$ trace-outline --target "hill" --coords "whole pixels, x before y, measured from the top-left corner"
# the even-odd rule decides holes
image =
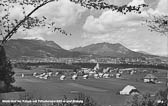
[[[139,57],[146,56],[144,57],[153,56],[151,55],[145,54],[143,53],[135,52],[127,48],[121,44],[120,43],[112,44],[104,42],[105,43],[101,43],[93,44],[83,47],[80,47],[72,49],[70,50],[75,52],[86,53],[96,55],[106,57]]]
[[[8,57],[12,58],[29,57],[37,57],[35,58],[40,57],[40,58],[47,57],[76,57],[80,55],[80,53],[76,52],[69,51],[62,48],[57,44],[55,42],[51,41],[35,40],[31,39],[27,40],[29,39],[11,39],[13,40],[9,40],[8,43],[7,42],[5,46],[6,52]]]

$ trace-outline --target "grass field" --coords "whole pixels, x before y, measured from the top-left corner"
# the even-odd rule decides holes
[[[16,75],[15,77],[16,81],[14,85],[22,87],[28,92],[32,94],[36,97],[40,97],[44,99],[62,99],[65,94],[68,98],[72,99],[76,94],[76,93],[81,92],[87,95],[92,97],[97,103],[102,105],[123,106],[130,97],[131,96],[127,96],[119,95],[116,93],[123,89],[123,87],[124,87],[129,84],[134,86],[139,90],[141,94],[146,93],[151,93],[153,94],[159,90],[165,88],[165,83],[157,84],[151,84],[145,83],[140,79],[146,74],[142,73],[138,73],[132,76],[128,75],[123,75],[128,79],[118,79],[114,78],[104,79],[103,78],[97,79],[92,78],[85,80],[81,78],[77,80],[72,80],[69,78],[65,80],[61,81],[57,77],[55,78],[51,78],[46,80],[33,77],[34,76],[27,76],[23,77],[19,76],[21,73],[28,74],[33,74],[31,73],[38,71],[42,71],[40,70],[29,70],[15,69]],[[16,99],[19,93],[14,92],[16,93],[9,93],[5,94],[6,98],[12,99]],[[158,76],[161,78],[165,77],[165,71],[159,71],[159,72]]]

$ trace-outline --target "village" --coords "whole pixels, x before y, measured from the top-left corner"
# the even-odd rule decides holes
[[[60,69],[45,68],[41,71],[34,70],[32,74],[32,72],[28,74],[20,73],[17,75],[23,78],[27,76],[32,76],[33,78],[43,80],[41,81],[50,80],[55,81],[55,80],[59,81],[63,81],[59,83],[64,83],[64,81],[77,81],[80,80],[90,81],[90,79],[94,79],[98,81],[102,79],[109,79],[122,80],[126,80],[131,82],[133,81],[136,83],[148,83],[149,85],[154,84],[159,85],[166,85],[166,75],[164,71],[162,73],[162,71],[160,72],[155,69],[147,69],[129,68],[123,68],[119,69],[119,68],[106,67],[102,68],[98,62],[93,68],[85,68],[69,70],[65,69],[59,70]],[[122,95],[136,95],[141,93],[143,91],[141,91],[134,85],[130,83],[129,85],[129,83],[122,88],[119,89],[121,90],[116,92],[116,93]]]

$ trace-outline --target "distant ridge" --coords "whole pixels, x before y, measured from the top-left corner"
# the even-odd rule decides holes
[[[5,45],[6,52],[8,57],[11,58],[19,58],[23,57],[32,58],[45,58],[49,57],[66,58],[72,58],[77,57],[75,58],[81,57],[79,58],[88,57],[95,57],[93,58],[100,57],[112,57],[116,58],[127,57],[135,58],[140,57],[157,57],[157,56],[141,53],[132,51],[121,44],[120,43],[112,44],[104,42],[102,43],[92,44],[84,47],[80,47],[69,50],[66,50],[64,49],[53,41],[49,41],[36,39],[10,39]]]
[[[129,49],[122,45],[123,44],[118,43],[114,44],[104,42],[102,43],[92,44],[87,46],[74,48],[75,49],[71,49],[71,51],[79,52],[82,53],[86,53],[90,54],[97,55],[105,57],[141,57],[146,56],[144,57],[152,56],[153,56],[153,55],[142,53],[136,52]]]
[[[80,56],[80,53],[76,52],[69,51],[64,49],[53,41],[46,41],[34,39],[11,39],[13,40],[9,40],[6,44],[5,46],[6,52],[8,57],[12,58],[29,57],[35,57],[39,58],[38,57],[42,58],[47,57],[76,57]]]

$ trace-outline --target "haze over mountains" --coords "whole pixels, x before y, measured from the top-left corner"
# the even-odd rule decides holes
[[[136,52],[133,51],[118,43],[115,44],[105,43],[106,42],[102,43],[92,44],[84,47],[80,47],[69,50],[66,50],[54,42],[52,41],[48,41],[28,39],[13,39],[7,42],[5,46],[5,47],[7,54],[8,57],[12,58],[29,57],[33,57],[38,58],[38,57],[42,58],[49,57],[81,57],[85,56],[110,57],[145,57],[152,56],[152,55]]]

